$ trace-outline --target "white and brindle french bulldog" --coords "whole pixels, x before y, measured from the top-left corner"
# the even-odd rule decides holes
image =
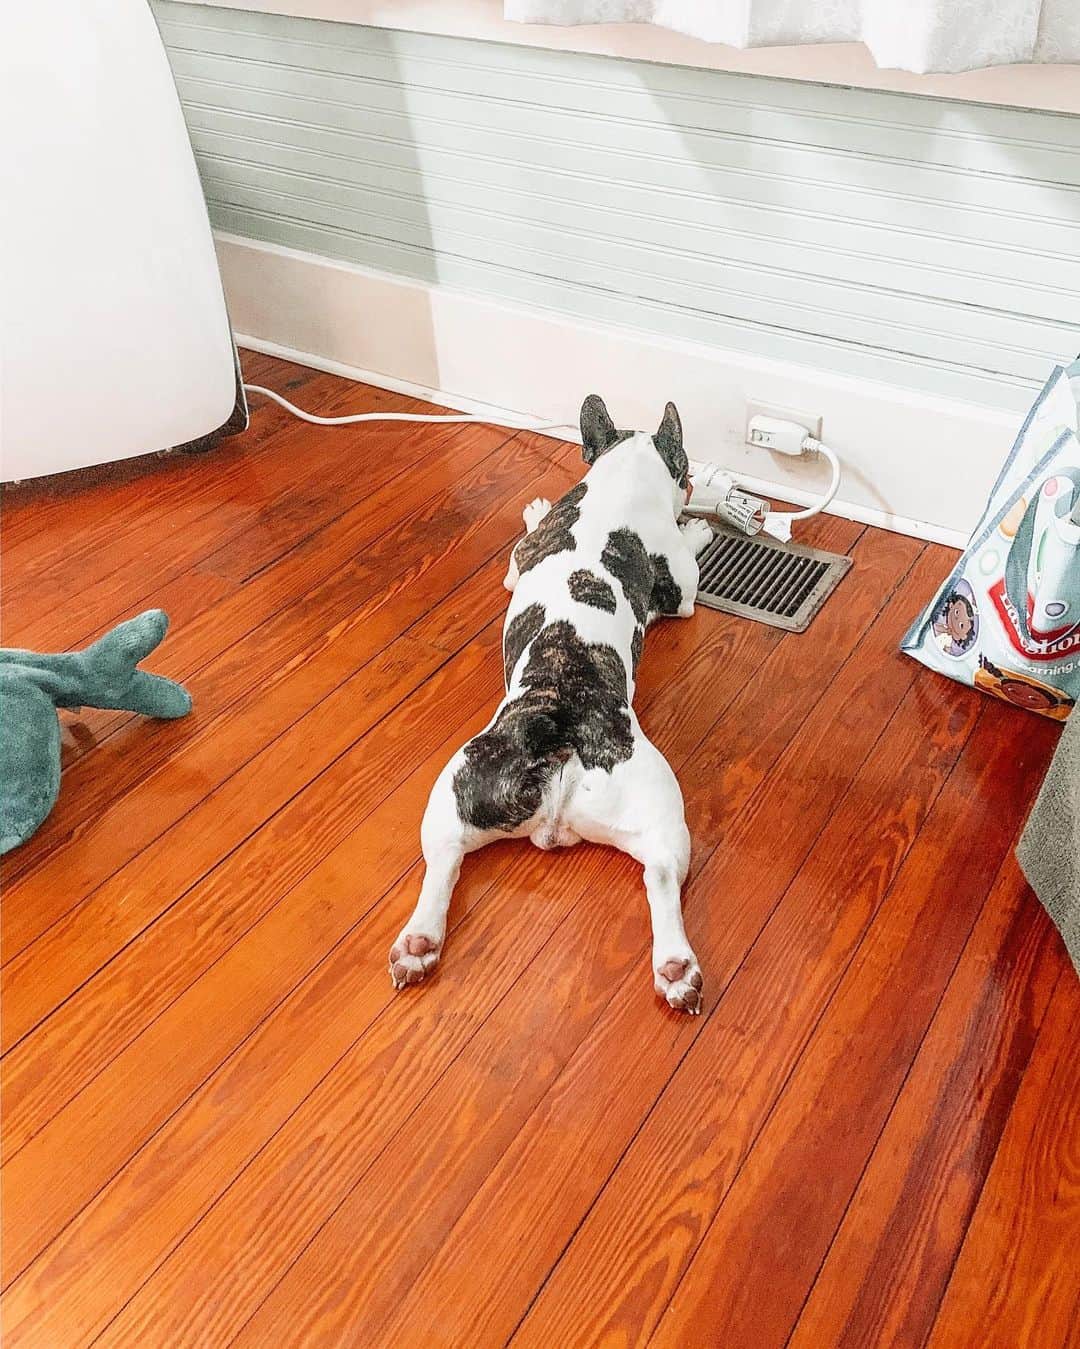
[[[689,864],[690,844],[679,783],[664,757],[643,733],[631,704],[646,627],[659,615],[691,616],[699,578],[697,558],[713,535],[704,520],[677,523],[689,491],[688,466],[677,409],[669,403],[656,436],[616,429],[600,397],[591,394],[580,410],[586,477],[555,504],[537,498],[523,512],[527,533],[514,547],[505,584],[512,593],[503,633],[506,694],[489,725],[454,755],[433,786],[420,832],[426,870],[416,908],[390,950],[390,973],[397,988],[422,981],[440,959],[451,895],[465,854],[499,838],[527,836],[541,849],[568,847],[583,839],[620,848],[642,864],[653,933],[653,970],[656,990],[673,1008],[700,1013],[703,977],[683,927],[680,892]]]

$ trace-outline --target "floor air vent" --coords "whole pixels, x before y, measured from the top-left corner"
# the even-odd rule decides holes
[[[699,557],[700,577],[697,602],[725,612],[795,632],[804,632],[821,606],[850,568],[853,559],[792,543],[782,543],[763,536],[750,537],[714,523],[714,539]]]

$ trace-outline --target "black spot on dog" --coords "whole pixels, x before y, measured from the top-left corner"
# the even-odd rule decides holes
[[[622,528],[609,533],[601,557],[602,565],[618,580],[638,622],[644,623],[648,615],[654,580],[654,568],[639,535],[630,529]]]
[[[460,818],[477,828],[512,831],[538,811],[547,782],[558,766],[558,761],[545,750],[546,728],[528,715],[529,697],[525,695],[506,705],[492,727],[469,742],[464,749],[466,761],[455,773],[452,784]]]
[[[518,542],[513,553],[519,574],[523,574],[547,558],[563,551],[572,551],[575,547],[575,540],[571,531],[580,514],[580,505],[588,487],[582,482],[571,489],[554,505],[537,527]]]
[[[591,606],[611,614],[616,613],[617,603],[614,591],[608,582],[587,569],[577,569],[568,577],[568,587],[572,598],[577,602]]]
[[[633,753],[633,734],[628,710],[626,670],[619,654],[612,645],[585,642],[568,621],[561,620],[544,627],[532,641],[522,680],[523,692],[503,707],[492,727],[465,745],[465,762],[452,779],[460,818],[478,828],[511,831],[527,821],[539,808],[547,781],[576,752],[585,768],[609,771]]]
[[[636,676],[636,671],[640,662],[641,656],[643,651],[644,637],[644,628],[640,625],[636,625],[634,631],[631,644],[632,670],[632,675]]]
[[[544,625],[545,611],[543,604],[533,603],[519,613],[507,624],[503,637],[505,687],[509,688],[513,672],[524,650]]]
[[[663,614],[670,615],[678,612],[682,599],[680,587],[674,581],[667,558],[661,554],[651,554],[650,559],[653,570],[653,582],[649,605],[650,613],[658,615]]]
[[[681,590],[673,578],[667,557],[662,554],[648,555],[639,535],[627,528],[610,532],[601,556],[602,565],[619,581],[639,625],[643,624],[653,615],[677,613],[682,599]]]

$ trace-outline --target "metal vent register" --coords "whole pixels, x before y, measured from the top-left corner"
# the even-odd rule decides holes
[[[761,535],[750,537],[713,522],[714,538],[699,557],[700,577],[697,601],[709,607],[794,632],[804,632],[821,606],[851,567],[853,559],[789,542],[783,543]]]

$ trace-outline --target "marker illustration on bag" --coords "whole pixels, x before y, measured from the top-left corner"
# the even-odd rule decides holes
[[[1028,710],[1059,720],[1066,719],[1080,694],[1080,396],[1080,360],[1067,369],[1058,366],[1033,406],[992,490],[985,514],[953,572],[902,643],[900,648],[933,669]]]

